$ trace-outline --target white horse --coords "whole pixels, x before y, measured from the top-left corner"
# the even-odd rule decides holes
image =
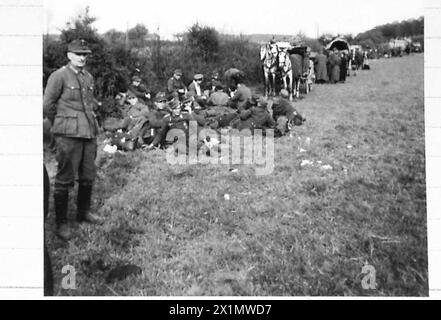
[[[270,43],[261,47],[260,56],[263,67],[263,71],[265,80],[265,98],[268,98],[269,94],[275,96],[276,75],[278,68],[278,61],[279,49],[276,43]]]
[[[293,96],[293,90],[295,93],[297,88],[293,88],[293,73],[292,66],[289,54],[286,49],[280,51],[278,56],[279,64],[278,64],[281,77],[283,81],[284,87],[289,93],[289,98],[292,102]]]

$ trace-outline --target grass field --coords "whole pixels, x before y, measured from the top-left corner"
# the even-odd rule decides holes
[[[296,102],[296,106],[307,118],[305,125],[295,128],[294,136],[277,139],[275,143],[275,168],[271,175],[256,176],[252,165],[168,165],[163,151],[138,151],[122,154],[104,155],[101,147],[97,162],[100,169],[95,189],[93,207],[98,214],[106,218],[104,226],[74,225],[74,239],[65,245],[53,235],[53,206],[47,226],[49,246],[53,259],[56,295],[231,296],[295,296],[299,295],[428,296],[424,123],[423,54],[407,57],[372,61],[370,71],[360,71],[356,77],[350,76],[345,84],[329,85],[316,85],[311,93]],[[125,263],[135,264],[142,268],[143,274],[108,283],[104,280],[111,269]],[[69,264],[76,268],[76,290],[61,289],[62,267]],[[366,262],[376,270],[376,289],[364,290],[361,284],[365,274],[361,271]],[[70,216],[74,220],[75,206],[72,200]],[[311,160],[312,165],[299,165],[304,160]],[[49,165],[52,177],[55,169],[53,161]],[[320,165],[329,165],[333,169],[323,170]]]

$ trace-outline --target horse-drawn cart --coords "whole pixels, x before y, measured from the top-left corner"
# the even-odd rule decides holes
[[[313,82],[313,71],[314,69],[309,56],[310,48],[306,46],[296,46],[288,49],[292,66],[294,82],[296,96],[299,97],[300,85],[301,84],[305,86],[305,93],[307,94],[311,91]]]

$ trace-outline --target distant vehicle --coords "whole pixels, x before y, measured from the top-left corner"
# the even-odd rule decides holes
[[[326,46],[326,50],[332,50],[335,48],[336,48],[340,51],[345,50],[348,52],[350,51],[350,46],[348,42],[345,39],[341,38],[337,38],[332,41]]]
[[[421,43],[417,42],[413,42],[415,43],[412,43],[411,48],[412,52],[416,52],[417,53],[422,52],[422,47]]]

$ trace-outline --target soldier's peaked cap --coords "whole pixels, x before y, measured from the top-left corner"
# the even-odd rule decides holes
[[[88,46],[88,44],[85,40],[81,39],[76,39],[78,40],[74,40],[68,44],[68,52],[79,53],[86,53],[90,54],[92,52]]]

